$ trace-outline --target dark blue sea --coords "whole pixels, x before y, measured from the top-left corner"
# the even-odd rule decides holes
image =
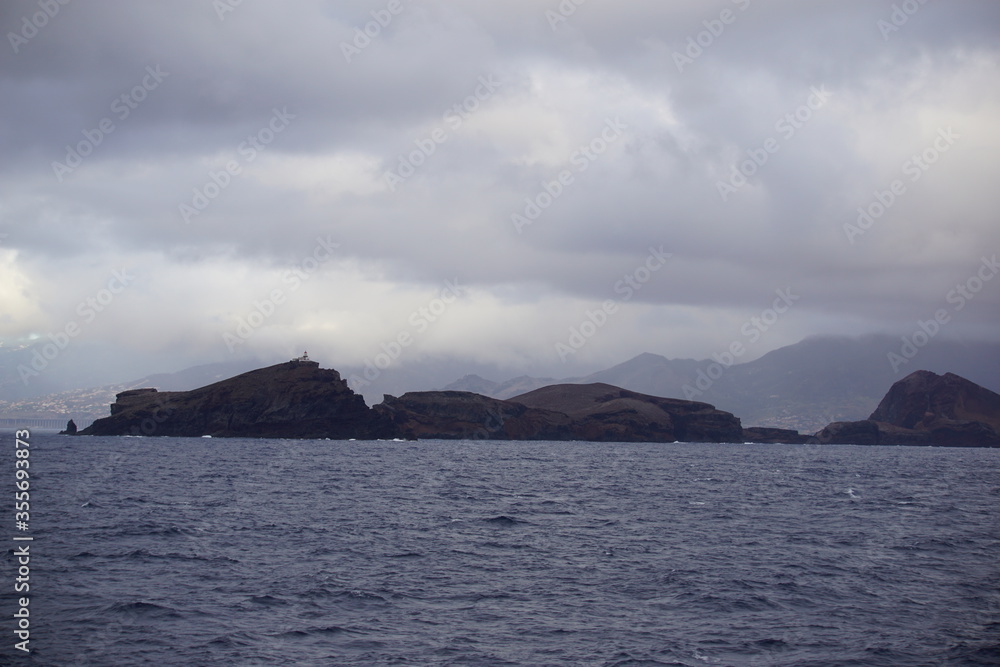
[[[999,665],[1000,657],[1000,450],[890,447],[441,441],[379,442],[70,437],[36,433],[31,437],[31,524],[26,534],[13,529],[14,441],[4,433],[9,504],[3,572],[0,665],[685,665],[860,665]],[[28,657],[13,648],[17,535],[30,534],[30,649]]]

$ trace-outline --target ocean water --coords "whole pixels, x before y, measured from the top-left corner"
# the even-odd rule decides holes
[[[15,651],[13,506],[3,568],[0,664],[61,665],[844,665],[1000,665],[1000,450],[831,446],[432,441],[370,442],[152,438],[73,438],[35,433],[31,440],[31,655]],[[5,432],[10,473],[14,470],[13,435]]]

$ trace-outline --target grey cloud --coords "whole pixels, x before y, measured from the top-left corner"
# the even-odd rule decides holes
[[[6,104],[0,127],[0,230],[21,257],[13,263],[41,285],[44,263],[59,262],[68,288],[87,264],[149,253],[160,257],[153,285],[214,261],[229,262],[255,276],[293,266],[322,234],[343,244],[339,261],[356,269],[357,286],[330,285],[329,290],[428,289],[456,276],[495,299],[500,313],[516,304],[594,302],[615,297],[615,283],[661,244],[674,257],[629,303],[659,322],[682,322],[681,308],[734,322],[788,284],[804,294],[793,329],[822,334],[832,321],[862,331],[904,330],[943,303],[950,289],[970,276],[982,254],[1000,248],[988,151],[1000,147],[995,129],[998,6],[990,2],[927,3],[890,34],[878,22],[891,19],[892,2],[586,2],[553,29],[548,15],[560,3],[403,2],[403,9],[347,63],[343,48],[386,2],[243,3],[220,19],[210,4],[191,0],[164,5],[117,2],[69,3],[15,53],[8,41],[0,45],[0,92]],[[915,152],[924,150],[939,125],[959,125],[967,135],[852,245],[843,229]],[[979,293],[949,331],[982,333],[995,320],[1000,281]],[[107,117],[116,126],[61,183],[52,167]],[[568,169],[574,180],[520,234],[510,218]],[[572,161],[573,151],[599,137],[606,119],[619,117],[629,128],[584,170]],[[724,202],[718,184],[770,138],[780,147]],[[385,176],[440,128],[445,137],[395,192],[387,190]],[[806,102],[814,86],[831,91],[830,101],[787,137],[775,125]],[[240,146],[266,128],[276,108],[296,116],[252,161]],[[170,73],[123,119],[111,106],[146,78],[151,67]],[[482,76],[503,82],[456,128],[444,116],[474,93]],[[17,1],[0,7],[0,27],[6,35],[39,9],[37,3]],[[303,323],[314,304],[299,303],[286,310],[292,335],[319,336]],[[186,223],[179,208],[212,189],[213,174],[227,183]],[[712,28],[701,53],[679,70],[673,54]],[[629,333],[670,356],[670,343],[652,328]],[[396,322],[390,306],[372,302],[354,316]],[[219,293],[215,305],[199,303],[203,322],[215,322],[229,294]],[[511,336],[530,348],[538,331],[514,325]],[[675,336],[688,347],[700,322],[691,319]],[[10,338],[39,333],[14,315]],[[607,355],[645,351],[618,348],[609,340]],[[720,29],[723,10],[734,20]],[[234,162],[240,173],[221,175]]]

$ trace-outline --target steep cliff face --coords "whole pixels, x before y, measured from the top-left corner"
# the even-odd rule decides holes
[[[868,420],[849,422],[833,422],[816,434],[816,439],[823,444],[842,444],[875,445],[880,444],[880,431],[878,423]],[[930,444],[925,441],[916,444]]]
[[[532,409],[516,403],[491,398],[470,392],[452,391],[410,392],[398,398],[387,395],[382,403],[372,408],[382,423],[390,424],[392,431],[406,438],[537,440],[542,439],[566,439],[570,419],[565,415],[548,411]]]
[[[358,438],[375,437],[386,434],[361,397],[351,390],[336,371],[320,369],[318,363],[307,361],[292,361],[246,373],[205,387],[185,392],[158,392],[154,389],[140,389],[120,393],[111,408],[111,416],[98,420],[80,433],[84,435],[119,435],[123,434],[177,436],[332,438]]]
[[[917,371],[894,383],[868,420],[830,424],[815,436],[819,441],[834,444],[842,443],[869,444],[1000,447],[1000,395],[951,373],[940,375],[924,370]]]
[[[903,428],[931,428],[942,421],[981,422],[1000,430],[1000,395],[952,373],[940,375],[927,371],[916,371],[894,384],[869,419],[894,425]]]
[[[468,392],[450,391],[408,393],[399,398],[389,396],[373,410],[398,433],[408,438],[453,438],[476,439],[623,441],[644,442],[704,441],[711,442],[742,442],[742,430],[738,419],[707,404],[648,396],[603,384],[579,385],[570,384],[545,387],[508,400],[495,399]]]

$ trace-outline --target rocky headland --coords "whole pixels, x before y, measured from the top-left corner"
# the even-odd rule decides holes
[[[543,410],[532,409],[514,402],[491,398],[471,392],[455,391],[429,391],[425,392],[409,392],[400,397],[385,396],[383,403],[375,405],[372,412],[391,425],[391,431],[398,437],[408,439],[495,439],[518,440],[564,440],[570,421],[566,415]]]
[[[718,410],[710,404],[694,401],[657,397],[639,393],[602,383],[584,385],[562,384],[543,387],[509,400],[534,409],[549,411],[568,416],[570,420],[568,438],[593,441],[694,442],[743,442],[743,430],[739,419],[730,413]]]
[[[160,392],[153,388],[134,389],[117,394],[110,416],[98,420],[78,433],[82,435],[149,435],[183,437],[211,436],[215,437],[360,438],[385,437],[363,398],[352,391],[337,371],[321,369],[315,361],[294,360],[246,373],[192,391]]]
[[[921,369],[894,383],[876,409],[867,420],[832,423],[815,435],[817,441],[828,444],[964,446],[987,447],[1000,447],[1000,395],[952,373],[941,375]]]
[[[649,396],[604,384],[557,385],[536,390],[510,400],[495,399],[470,392],[448,391],[411,392],[397,398],[387,395],[382,403],[369,409],[360,395],[355,394],[335,370],[320,369],[318,363],[299,359],[246,373],[187,392],[160,392],[150,387],[118,393],[109,416],[98,420],[78,434],[85,435],[156,435],[182,437],[265,437],[353,439],[400,438],[633,441],[650,442],[698,441],[711,442],[743,442],[744,436],[739,419],[706,403]]]
[[[599,383],[591,384],[563,384],[546,387],[506,400],[495,399],[469,392],[449,391],[407,393],[399,398],[389,396],[372,410],[391,424],[395,432],[405,438],[435,438],[657,442],[691,441],[714,442],[742,442],[743,432],[738,418],[704,403],[650,396]]]
[[[679,442],[975,446],[1000,447],[1000,395],[956,375],[918,371],[895,383],[868,420],[832,423],[813,436],[786,429],[742,427],[740,419],[707,403],[647,395],[603,383],[550,385],[504,400],[466,391],[409,392],[399,397],[385,395],[383,402],[370,409],[335,370],[326,370],[306,357],[245,373],[192,391],[159,392],[154,387],[119,392],[109,414],[78,433],[82,435],[138,435],[285,438],[563,440],[635,442]]]

